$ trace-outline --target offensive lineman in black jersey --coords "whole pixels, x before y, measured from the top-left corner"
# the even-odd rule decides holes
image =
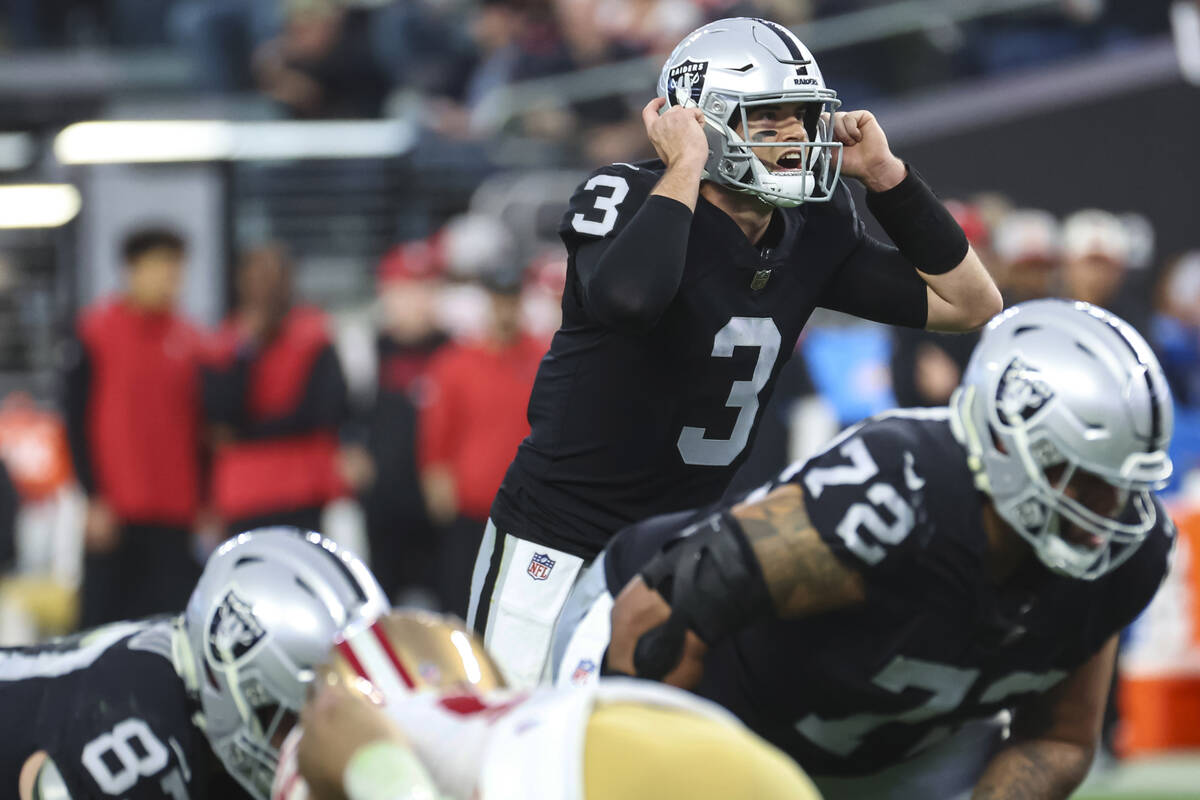
[[[1162,370],[1142,336],[1112,314],[1085,303],[1046,300],[1014,306],[989,324],[949,408],[891,412],[849,429],[816,457],[794,466],[737,505],[652,519],[620,533],[580,583],[564,614],[559,681],[587,682],[606,655],[608,667],[686,686],[734,711],[755,731],[793,756],[830,800],[841,798],[1063,798],[1086,774],[1100,729],[1119,633],[1148,604],[1164,576],[1175,529],[1153,490],[1169,479],[1172,405]],[[1011,738],[1003,742],[996,714],[1014,712]]]
[[[515,684],[535,682],[543,672],[552,625],[573,580],[619,528],[647,516],[717,501],[742,462],[779,371],[814,308],[821,306],[886,323],[948,331],[973,330],[1001,308],[1000,295],[956,223],[918,175],[892,154],[880,127],[868,111],[841,112],[810,53],[790,31],[765,19],[735,18],[711,23],[689,35],[668,58],[659,81],[659,96],[643,109],[644,123],[661,161],[606,166],[592,174],[574,193],[560,230],[570,258],[561,325],[539,370],[528,408],[532,432],[520,447],[494,503],[473,576],[468,619]],[[870,209],[898,247],[869,238],[839,173],[866,184]]]
[[[117,623],[38,646],[0,649],[0,796],[32,800],[78,800],[114,797],[153,800],[268,798],[278,747],[304,703],[307,685],[300,672],[324,660],[335,632],[354,620],[386,611],[386,597],[363,564],[320,536],[291,529],[264,529],[232,538],[211,557],[183,615]]]

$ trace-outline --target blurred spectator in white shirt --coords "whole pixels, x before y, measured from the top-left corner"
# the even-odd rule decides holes
[[[1060,233],[1057,221],[1049,212],[1031,209],[1017,209],[1006,214],[997,224],[992,237],[992,245],[997,257],[993,269],[993,275],[1004,296],[1006,306],[1027,300],[1045,297],[1051,294],[1060,265]]]

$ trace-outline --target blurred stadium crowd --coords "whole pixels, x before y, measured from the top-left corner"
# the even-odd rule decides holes
[[[455,138],[479,138],[495,121],[486,105],[490,95],[505,85],[644,56],[660,59],[689,31],[712,19],[730,16],[766,16],[792,27],[835,17],[868,28],[891,12],[892,0],[408,0],[112,0],[12,0],[4,31],[5,45],[14,50],[60,47],[148,50],[167,48],[187,57],[186,87],[221,93],[261,92],[284,115],[305,119],[378,117],[406,104],[418,103],[432,129]],[[1166,30],[1167,1],[1107,2],[1103,0],[1054,0],[1009,4],[1023,11],[998,17],[959,20],[953,4],[915,9],[919,17],[910,34],[822,51],[826,73],[838,76],[839,94],[851,106],[957,79],[1037,65],[1092,51],[1117,49]],[[512,125],[537,137],[560,142],[578,137],[585,160],[598,164],[647,152],[639,127],[627,123],[641,104],[618,96],[597,96],[562,107],[544,101],[511,118]]]
[[[52,311],[59,392],[7,380],[0,424],[0,643],[14,643],[114,619],[182,608],[203,555],[228,534],[272,522],[316,528],[355,541],[394,600],[464,613],[472,560],[496,489],[527,427],[525,405],[537,365],[555,328],[567,271],[552,232],[581,168],[651,155],[637,112],[650,88],[557,102],[516,102],[498,115],[494,99],[502,87],[644,57],[659,60],[683,34],[708,20],[738,14],[769,16],[791,27],[857,13],[865,26],[880,0],[10,0],[0,39],[5,56],[87,50],[170,53],[187,64],[185,88],[206,96],[255,97],[252,118],[414,118],[437,143],[405,186],[407,217],[392,220],[383,244],[353,256],[366,279],[348,296],[311,277],[323,268],[296,236],[238,226],[229,250],[225,321],[205,329],[178,308],[190,254],[202,243],[152,218],[120,231],[121,289],[113,296],[73,304],[74,292],[56,293]],[[1148,335],[1169,375],[1177,407],[1172,494],[1185,510],[1200,502],[1200,249],[1163,252],[1155,244],[1155,219],[1127,212],[1132,200],[1057,215],[979,186],[949,204],[1010,303],[1040,297],[1067,296],[1109,307]],[[919,89],[1045,65],[1087,53],[1116,52],[1168,31],[1167,1],[1059,0],[986,20],[929,19],[915,32],[818,53],[826,79],[850,108],[895,100]],[[846,321],[829,312],[804,336],[767,409],[756,448],[731,492],[761,482],[845,425],[888,407],[944,405],[970,353],[975,337],[892,330]],[[20,252],[0,247],[0,350],[6,365],[21,364]],[[534,143],[539,165],[564,168],[523,187],[518,174],[499,171],[507,139]],[[460,188],[421,207],[429,171],[445,168],[464,176]],[[151,357],[151,344],[170,340],[167,356]]]

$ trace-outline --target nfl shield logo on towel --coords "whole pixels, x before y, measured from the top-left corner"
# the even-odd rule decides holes
[[[532,557],[529,565],[527,569],[528,574],[534,579],[539,581],[546,580],[549,576],[556,562],[551,559],[545,554],[539,553],[535,553]]]

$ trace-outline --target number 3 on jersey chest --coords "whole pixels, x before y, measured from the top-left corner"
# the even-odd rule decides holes
[[[684,425],[677,440],[677,447],[684,463],[700,466],[726,466],[732,463],[748,444],[759,408],[759,394],[769,382],[781,349],[781,335],[773,319],[769,317],[741,317],[735,316],[715,334],[711,357],[727,359],[731,358],[736,347],[758,347],[757,359],[751,380],[733,380],[725,407],[738,409],[738,415],[729,438],[707,438],[707,428]]]

